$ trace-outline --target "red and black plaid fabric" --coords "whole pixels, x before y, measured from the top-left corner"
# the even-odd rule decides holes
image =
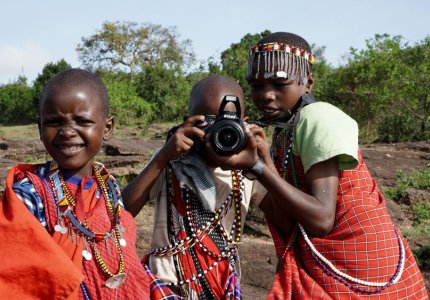
[[[329,235],[323,238],[310,238],[315,248],[339,270],[351,276],[362,280],[374,282],[389,282],[398,268],[400,248],[399,238],[405,247],[405,261],[403,273],[399,281],[379,291],[374,287],[361,286],[338,276],[334,276],[329,267],[322,262],[315,259],[301,234],[300,233],[290,249],[286,250],[287,243],[291,240],[291,236],[283,236],[274,226],[269,224],[276,248],[277,255],[281,258],[279,270],[275,276],[274,283],[266,299],[428,299],[423,279],[410,248],[401,235],[397,235],[393,227],[392,221],[386,208],[385,201],[374,180],[371,176],[359,152],[359,164],[355,169],[346,171],[339,171],[339,183],[336,212],[334,227]],[[295,173],[300,189],[306,192],[305,177],[301,161],[298,156],[294,156]],[[286,179],[289,183],[294,184],[291,167],[289,164]],[[369,289],[376,292],[369,293]],[[282,163],[279,159],[276,164]]]
[[[150,282],[150,299],[153,300],[184,300],[184,298],[178,295],[177,295],[172,291],[170,289],[166,284],[153,273],[150,270],[148,265],[149,255],[146,255],[142,260],[142,264],[146,271],[146,272],[151,279]]]
[[[91,299],[140,299],[145,300],[149,299],[149,277],[146,273],[141,263],[136,251],[136,226],[133,218],[127,211],[121,210],[121,223],[125,229],[122,236],[127,242],[127,246],[122,248],[124,259],[124,271],[127,275],[125,282],[118,289],[111,289],[105,286],[106,279],[108,279],[97,264],[93,253],[93,259],[89,260],[82,259],[82,238],[77,245],[71,242],[67,234],[59,237],[59,245],[63,247],[72,260],[78,260],[82,262],[82,272],[84,276],[84,285]],[[34,185],[37,192],[41,195],[45,206],[48,229],[52,235],[61,235],[53,230],[57,220],[57,212],[52,197],[52,191],[50,187],[44,183],[41,178],[33,174],[27,174]],[[91,229],[95,232],[105,232],[110,230],[111,225],[111,221],[105,205],[94,205],[91,212],[87,215],[92,221],[90,225]],[[112,239],[108,239],[108,247],[103,243],[97,247],[103,260],[110,271],[116,274],[119,264],[119,254]],[[96,183],[87,191],[72,185],[68,185],[71,192],[75,197],[94,197],[98,187]],[[84,299],[81,289],[78,296],[79,299]],[[103,194],[97,203],[104,203]],[[69,248],[72,244],[74,247],[71,252]]]

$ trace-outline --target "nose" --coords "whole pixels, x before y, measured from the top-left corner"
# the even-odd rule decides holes
[[[274,101],[276,98],[275,91],[269,86],[265,86],[262,90],[260,95],[260,99],[263,101],[268,102]]]
[[[59,131],[59,134],[63,136],[64,137],[72,137],[76,135],[77,133],[75,129],[73,128],[72,124],[67,124],[63,126],[62,126]]]

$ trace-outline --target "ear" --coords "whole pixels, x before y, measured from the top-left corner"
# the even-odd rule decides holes
[[[313,73],[309,73],[307,77],[306,90],[306,92],[311,92],[313,88],[314,82],[313,77]]]
[[[103,140],[105,141],[109,140],[112,136],[114,125],[114,116],[111,116],[106,119],[104,131],[103,136]]]

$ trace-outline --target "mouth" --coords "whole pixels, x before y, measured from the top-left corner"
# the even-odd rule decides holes
[[[274,117],[275,117],[281,113],[281,110],[277,109],[278,108],[268,107],[263,107],[259,109],[265,119],[270,119]]]
[[[60,150],[61,153],[66,156],[73,156],[77,154],[84,149],[84,144],[59,144],[61,145],[57,145],[57,149]]]

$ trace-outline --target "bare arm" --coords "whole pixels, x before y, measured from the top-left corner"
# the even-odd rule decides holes
[[[276,173],[272,172],[269,168],[265,168],[259,180],[266,188],[270,193],[273,208],[276,209],[276,213],[272,213],[273,221],[281,229],[285,226],[284,222],[288,219],[292,218],[299,222],[312,236],[321,237],[327,235],[331,230],[334,224],[335,213],[336,209],[336,201],[338,182],[338,175],[337,158],[333,158],[314,165],[306,174],[306,179],[309,184],[309,188],[310,194],[304,193],[287,182]],[[280,213],[281,210],[285,215],[285,220]]]
[[[338,165],[336,157],[330,159],[316,164],[305,174],[308,185],[309,194],[303,192],[293,186],[280,177],[273,163],[270,158],[270,154],[267,145],[267,140],[262,129],[253,125],[252,130],[254,133],[258,147],[258,154],[263,160],[265,164],[262,175],[258,179],[263,186],[269,191],[270,199],[272,203],[267,203],[268,199],[264,200],[260,207],[273,223],[274,222],[283,232],[288,232],[291,228],[290,220],[295,220],[300,223],[312,236],[321,237],[327,235],[331,230],[334,224],[338,184]]]
[[[198,120],[202,120],[205,116],[194,116],[189,118],[188,118],[151,160],[139,175],[134,178],[122,191],[122,196],[126,210],[127,210],[135,217],[146,203],[149,199],[151,189],[157,179],[170,160],[177,159],[181,154],[186,153],[191,149],[194,143],[191,137],[203,138],[204,134],[202,130],[195,127],[192,125]]]

